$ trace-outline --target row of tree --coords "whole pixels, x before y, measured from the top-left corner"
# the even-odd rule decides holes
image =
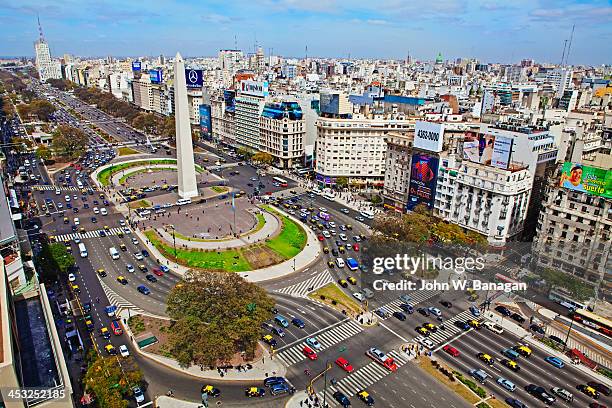
[[[48,101],[43,99],[34,99],[28,104],[24,103],[17,105],[17,110],[22,120],[26,122],[30,120],[36,120],[46,122],[50,120],[53,114],[56,110],[55,106]]]
[[[261,324],[272,317],[271,310],[276,302],[260,287],[243,279],[239,274],[189,271],[185,277],[185,281],[173,288],[168,297],[167,304],[167,313],[174,322],[170,332],[168,348],[170,352],[182,367],[197,365],[201,367],[213,367],[226,363],[238,352],[245,352],[247,357],[253,357],[261,334]]]
[[[76,264],[73,256],[69,253],[64,245],[57,243],[49,243],[47,244],[43,244],[41,252],[37,256],[35,260],[40,274],[40,280],[45,283],[52,283],[58,280],[59,277],[68,273],[69,268]]]

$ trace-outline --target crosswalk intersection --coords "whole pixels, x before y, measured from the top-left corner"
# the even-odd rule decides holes
[[[332,406],[337,404],[332,395],[335,391],[340,391],[350,398],[360,391],[369,387],[379,381],[386,376],[393,373],[376,362],[373,361],[362,367],[338,381],[335,385],[330,386],[327,391],[320,391],[317,395],[320,401],[323,401],[323,395],[324,393],[326,402]],[[396,350],[392,350],[386,354],[393,358],[399,368],[409,361],[408,356]]]
[[[414,338],[415,341],[420,343],[422,341],[426,338],[433,342],[436,346],[444,343],[450,339],[462,333],[464,331],[455,325],[455,321],[461,321],[480,320],[482,317],[474,317],[469,310],[466,310],[444,321],[444,330],[439,329],[434,333],[432,333],[427,337],[420,335]]]
[[[293,285],[288,286],[280,289],[275,290],[275,292],[283,294],[290,295],[296,297],[305,297],[309,293],[329,283],[333,282],[333,279],[329,271],[326,270],[318,274],[313,277]]]
[[[56,187],[52,185],[36,185],[32,186],[33,191],[34,190],[45,191],[53,191],[57,190],[64,191],[78,191],[82,190],[75,186],[63,187]]]
[[[135,313],[144,313],[144,310],[134,305],[126,300],[115,292],[109,287],[105,284],[103,280],[99,278],[99,280],[105,294],[109,301],[110,305],[116,306],[119,310],[124,309],[128,309]]]
[[[315,337],[322,346],[322,350],[327,349],[363,331],[363,327],[353,320],[349,319],[327,331],[312,337]],[[275,357],[287,366],[290,366],[306,359],[306,358],[302,352],[304,345],[306,345],[305,341],[302,341],[297,344],[292,345],[285,349],[281,348],[279,350],[275,355]]]
[[[74,233],[58,235],[54,236],[56,242],[71,241],[77,239],[91,238],[100,237],[100,231],[104,231],[103,229],[97,230],[87,231],[83,233]],[[124,230],[118,227],[114,227],[104,232],[108,235],[118,235],[121,231],[121,233],[126,234],[130,233],[129,230]]]
[[[414,307],[419,303],[423,302],[435,296],[440,293],[440,291],[434,290],[421,290],[415,291],[409,294],[412,300],[408,303]],[[393,301],[388,303],[378,309],[382,308],[391,314],[394,312],[399,311],[401,312],[403,310],[399,307],[404,302],[398,298]],[[390,316],[382,318],[384,320],[389,318]]]

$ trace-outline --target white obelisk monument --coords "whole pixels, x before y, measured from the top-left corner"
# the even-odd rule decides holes
[[[176,143],[177,155],[178,193],[181,198],[190,198],[198,196],[194,158],[190,124],[184,61],[180,53],[177,52],[174,63],[174,83],[175,105]]]

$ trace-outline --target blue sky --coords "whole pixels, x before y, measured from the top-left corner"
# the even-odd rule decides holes
[[[68,0],[0,0],[0,54],[7,56],[33,55],[33,42],[37,39],[36,12],[40,15],[44,32],[54,55],[68,53],[84,56],[172,55],[178,51],[187,56],[213,56],[222,48],[233,48],[235,35],[239,49],[252,52],[256,40],[268,53],[271,48],[277,55],[303,57],[307,46],[309,56],[372,58],[404,58],[408,52],[416,59],[433,59],[439,51],[445,58],[474,57],[486,62],[516,62],[523,58],[532,58],[541,62],[560,62],[564,40],[568,38],[573,23],[576,27],[569,64],[612,64],[612,1],[553,0],[351,0],[187,0],[169,1],[155,0],[133,1],[104,0],[96,1]]]

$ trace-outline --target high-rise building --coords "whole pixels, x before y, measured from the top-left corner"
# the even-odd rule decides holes
[[[39,74],[40,80],[44,82],[48,79],[60,79],[62,78],[60,62],[52,60],[50,53],[49,45],[44,38],[40,22],[38,19],[39,33],[39,39],[35,43],[35,47],[36,67]]]
[[[306,122],[303,117],[301,108],[298,102],[294,101],[273,101],[265,104],[260,120],[260,150],[270,153],[275,159],[279,167],[286,168],[290,168],[294,166],[298,160],[302,158],[304,154],[304,137],[306,133]]]
[[[264,107],[268,93],[268,83],[248,80],[240,82],[240,89],[238,95],[235,100],[236,142],[238,145],[247,147],[256,150],[260,150],[260,133],[259,129],[260,117]]]

